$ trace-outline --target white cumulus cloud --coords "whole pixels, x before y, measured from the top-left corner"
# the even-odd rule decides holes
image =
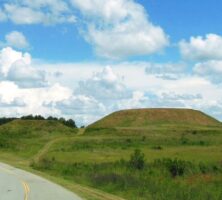
[[[94,73],[92,77],[84,81],[80,81],[79,83],[79,87],[76,89],[76,93],[93,97],[98,100],[109,101],[127,98],[129,97],[129,92],[123,82],[122,77],[119,76],[113,72],[112,68],[108,66],[104,68],[101,72]]]
[[[38,0],[22,0],[20,1],[14,0],[10,2],[3,4],[2,11],[2,15],[8,17],[6,18],[16,24],[44,24],[46,25],[62,23],[74,23],[76,20],[75,16],[72,13],[66,1],[60,0],[44,0],[46,1]]]
[[[160,26],[153,24],[150,20],[147,12],[142,5],[133,0],[71,0],[67,1],[61,0],[20,0],[22,1],[13,0],[0,5],[0,21],[4,21],[8,20],[18,25],[24,25],[39,24],[50,25],[66,23],[74,23],[78,21],[80,32],[87,42],[92,45],[97,55],[110,59],[119,59],[133,56],[148,55],[161,52],[169,43],[169,37]],[[75,13],[81,13],[77,18]]]
[[[213,82],[217,83],[221,83],[222,81],[222,60],[209,60],[209,61],[197,63],[194,67],[193,70],[194,73],[200,76],[205,77]]]
[[[24,61],[27,65],[31,64],[31,55],[28,53],[24,53],[17,51],[16,51],[9,47],[5,48],[3,48],[0,52],[0,75],[1,73],[5,76],[7,76],[7,74],[12,64],[17,61],[20,60]]]
[[[222,38],[220,35],[214,34],[207,34],[204,38],[203,36],[191,37],[189,41],[182,40],[179,44],[180,50],[182,55],[185,59],[194,60],[213,60],[222,59]]]
[[[45,72],[40,70],[37,70],[29,65],[27,65],[22,61],[21,60],[14,63],[13,64],[10,69],[7,75],[7,80],[13,81],[14,82],[21,87],[27,88],[44,87],[48,84],[47,83],[45,79]]]
[[[63,101],[69,99],[72,95],[72,91],[69,89],[64,87],[59,84],[54,84],[50,86],[43,88],[22,88],[18,87],[15,83],[7,81],[2,81],[0,84],[0,104],[8,106],[0,106],[0,110],[1,116],[18,116],[30,114],[40,114],[44,116],[47,116],[51,114],[57,115],[61,114],[59,110],[55,108],[56,102]],[[51,103],[51,106],[46,106]],[[11,109],[7,108],[11,106]]]
[[[80,10],[85,19],[83,20],[87,22],[87,27],[85,31],[85,37],[87,41],[93,45],[97,54],[104,57],[113,58],[122,58],[130,56],[143,55],[147,55],[152,54],[158,52],[168,45],[168,37],[165,33],[162,28],[153,24],[150,21],[147,13],[142,5],[132,0],[89,0],[85,1],[79,0],[72,0],[73,6],[79,10]]]
[[[143,64],[145,67],[145,69],[146,73],[151,75],[152,74],[156,76],[158,78],[173,80],[179,79],[180,78],[185,74],[186,70],[187,67],[185,63],[149,63],[144,62]]]
[[[3,80],[15,82],[18,86],[22,87],[26,87],[30,88],[35,87],[43,87],[47,85],[47,81],[45,79],[45,72],[41,70],[35,69],[31,64],[32,60],[30,54],[16,51],[9,47],[5,48],[0,51],[0,76]]]
[[[23,33],[17,31],[13,31],[11,32],[5,36],[6,44],[7,45],[13,47],[22,49],[25,48],[29,47],[29,44],[26,38]]]
[[[70,118],[75,118],[78,124],[86,124],[91,123],[95,121],[95,119],[99,119],[100,117],[105,115],[107,112],[106,108],[105,107],[102,102],[100,102],[94,98],[92,97],[81,95],[73,95],[72,97],[67,100],[60,102],[57,103],[56,106],[61,112],[64,115]]]

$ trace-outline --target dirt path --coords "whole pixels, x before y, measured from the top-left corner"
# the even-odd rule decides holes
[[[83,135],[86,129],[84,128],[80,128],[77,134],[78,135]]]
[[[64,137],[59,137],[53,140],[52,140],[45,144],[43,148],[41,149],[40,150],[34,157],[34,161],[37,162],[41,159],[44,155],[45,154],[49,151],[50,147],[57,142],[61,141],[62,140],[66,139],[66,137],[62,136]]]
[[[38,152],[34,158],[34,161],[39,161],[43,156],[43,155],[47,153],[52,145],[62,140],[64,140],[68,138],[68,135],[67,137],[63,136],[64,137],[59,137],[52,140],[45,144],[43,148]],[[83,135],[85,131],[85,128],[80,128],[77,134],[78,135]]]

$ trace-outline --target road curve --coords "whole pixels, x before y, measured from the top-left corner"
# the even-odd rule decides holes
[[[40,177],[30,173],[13,167],[3,163],[0,163],[0,200],[81,200],[81,198],[69,191],[60,186]]]

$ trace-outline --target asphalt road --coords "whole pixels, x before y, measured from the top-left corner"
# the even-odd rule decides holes
[[[30,173],[13,167],[2,163],[0,163],[0,200],[81,200],[81,198],[69,191],[60,186],[40,177]]]

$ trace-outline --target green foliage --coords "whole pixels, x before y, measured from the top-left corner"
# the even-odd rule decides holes
[[[185,145],[189,143],[189,139],[183,135],[182,135],[180,140],[182,145]]]
[[[221,165],[219,161],[221,160],[222,129],[215,127],[181,127],[176,125],[170,126],[154,126],[150,129],[134,128],[130,129],[112,128],[89,128],[82,136],[55,144],[45,156],[51,164],[50,169],[44,169],[40,164],[38,170],[42,170],[53,175],[65,178],[71,181],[75,180],[77,183],[97,188],[117,195],[130,200],[138,199],[143,200],[155,199],[162,200],[175,200],[179,199],[186,200],[205,200],[212,199],[218,200],[218,196],[222,195],[221,183],[222,177]],[[147,158],[141,168],[139,163],[142,154]],[[187,142],[183,145],[181,137],[187,139]],[[134,149],[138,149],[136,153],[130,154]],[[52,157],[55,157],[56,162],[52,162]],[[206,185],[209,188],[205,189]],[[193,134],[194,129],[196,133]],[[46,168],[48,167],[46,162]]]
[[[152,149],[157,150],[162,150],[164,148],[161,146],[153,146]]]
[[[74,120],[71,119],[63,121],[63,124],[71,128],[77,128],[76,124],[75,124]]]
[[[46,160],[42,160],[33,167],[36,169],[46,171],[50,173],[61,176],[69,180],[74,180],[81,184],[82,184],[98,188],[102,190],[120,195],[127,199],[133,200],[135,199],[146,200],[151,199],[170,200],[168,199],[175,200],[179,199],[186,200],[204,200],[213,199],[217,200],[218,196],[222,196],[222,192],[220,179],[217,179],[218,176],[221,176],[219,171],[214,171],[214,167],[221,168],[219,163],[214,166],[205,163],[209,170],[211,181],[200,178],[205,176],[205,174],[200,173],[199,165],[194,163],[189,162],[182,160],[163,159],[145,164],[143,170],[132,171],[129,167],[128,162],[122,159],[121,161],[102,163],[72,163],[74,164],[60,162],[52,158],[47,158]],[[189,180],[192,180],[192,177],[197,177],[197,180],[191,184]],[[168,176],[168,173],[173,173],[177,171],[176,176]]]
[[[0,118],[0,125],[2,125],[10,122],[16,120],[16,118],[8,118],[2,117],[4,118]]]
[[[99,135],[110,134],[112,135],[118,133],[118,131],[114,128],[95,128],[87,127],[85,131],[85,134],[88,135]]]
[[[44,159],[39,160],[39,162],[37,163],[34,161],[33,160],[30,164],[31,167],[38,169],[38,168],[44,170],[50,170],[52,169],[55,162],[55,159],[51,158],[53,159],[42,158]]]
[[[164,159],[160,160],[160,159],[155,161],[155,166],[159,167],[163,167],[167,169],[170,173],[172,177],[181,176],[183,176],[184,175],[186,171],[188,171],[192,169],[194,169],[194,167],[192,163],[188,161],[181,160],[175,159]]]
[[[43,116],[39,115],[34,116],[32,115],[28,115],[26,116],[22,116],[21,119],[24,120],[45,120],[45,118]]]
[[[49,120],[59,121],[58,120],[58,118],[50,116],[46,119]]]
[[[145,164],[145,157],[144,153],[142,153],[140,149],[136,149],[132,155],[131,156],[129,163],[130,167],[134,169],[142,170],[144,168]]]

